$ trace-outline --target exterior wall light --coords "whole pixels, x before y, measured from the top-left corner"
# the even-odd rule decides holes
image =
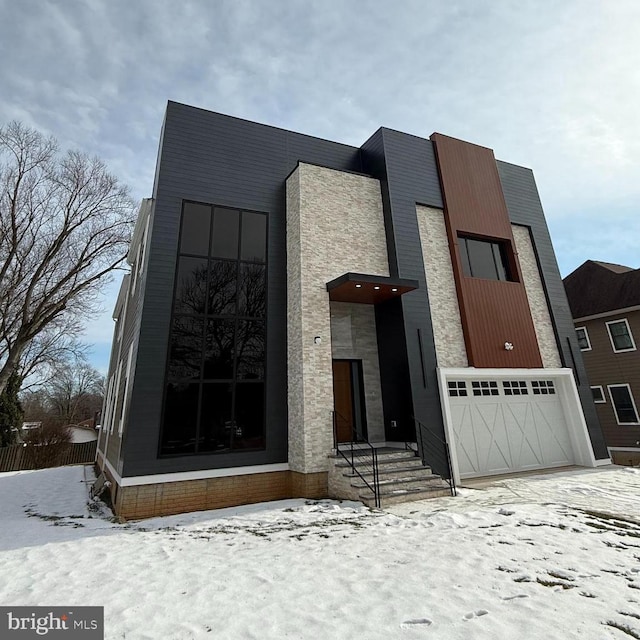
[[[380,286],[374,286],[374,290],[380,290]]]
[[[356,289],[357,288],[361,288],[363,286],[360,284],[355,284]]]
[[[505,342],[504,345],[504,349],[508,351],[512,351],[514,348],[514,347],[513,343],[509,342]]]
[[[320,345],[322,341],[321,337],[320,336],[316,336],[315,338],[314,336],[314,344],[316,345]]]

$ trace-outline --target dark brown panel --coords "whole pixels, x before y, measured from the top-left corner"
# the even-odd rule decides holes
[[[469,364],[474,367],[521,368],[542,367],[542,361],[514,244],[511,225],[502,190],[495,160],[492,150],[434,133],[431,137],[434,144],[443,194],[445,218]],[[492,280],[465,276],[462,266],[458,239],[460,235],[498,241],[504,244],[512,281]],[[504,349],[507,342],[513,344],[513,350]]]
[[[347,442],[352,440],[353,426],[353,392],[351,378],[351,363],[347,360],[333,360],[333,378],[334,400],[334,408],[336,415],[336,432],[337,442]]]
[[[471,316],[466,323],[465,334],[469,364],[476,367],[521,368],[542,367],[542,362],[524,288],[520,283],[468,278],[463,276],[462,291],[466,308],[471,311]],[[507,342],[513,345],[513,350],[504,349]],[[514,310],[527,310],[516,314]]]
[[[501,239],[512,239],[511,226],[493,152],[493,150],[435,133],[430,137],[434,143],[445,205],[452,226],[468,234],[474,234]]]

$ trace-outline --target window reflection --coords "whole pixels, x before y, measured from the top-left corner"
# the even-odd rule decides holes
[[[181,237],[175,289],[161,448],[161,455],[178,455],[203,452],[209,453],[264,448],[264,407],[266,287],[266,249],[267,215],[190,203],[185,203],[181,225]]]
[[[203,332],[204,323],[202,319],[188,316],[175,316],[173,322],[171,336],[171,345],[169,361],[169,377],[176,380],[199,379],[202,358]]]
[[[211,219],[211,206],[191,203],[185,203],[182,219],[181,232],[180,252],[184,254],[194,254],[204,256],[208,255],[209,247],[210,223]]]
[[[200,434],[198,446],[199,450],[209,452],[230,449],[233,437],[232,404],[233,383],[205,383],[203,385],[200,427]]]
[[[234,440],[234,448],[261,448],[265,447],[264,434],[264,383],[238,383],[236,387],[235,412],[236,430],[236,436]]]
[[[207,288],[207,260],[198,258],[182,257],[179,261],[175,295],[175,313],[181,313],[204,314]]]
[[[163,454],[176,454],[193,453],[195,449],[199,384],[169,383],[167,387],[165,403],[163,437],[161,450]]]
[[[204,368],[204,379],[229,379],[233,378],[235,325],[235,320],[227,320],[211,319],[207,321],[205,341]]]
[[[239,307],[238,312],[238,316],[259,318],[265,316],[266,310],[266,293],[265,270],[264,265],[252,264],[242,264],[240,268],[239,287],[238,295],[239,297],[238,303]]]
[[[243,212],[242,217],[242,231],[241,254],[241,259],[251,261],[264,262],[266,253],[266,216],[262,214]]]
[[[209,280],[208,309],[208,315],[234,315],[236,311],[237,264],[236,261],[211,260],[210,263]]]
[[[249,321],[239,320],[237,328],[237,345],[236,349],[237,361],[237,379],[264,379],[265,346],[264,333],[264,326],[262,321]]]
[[[211,257],[237,259],[238,255],[239,211],[215,207],[211,255]]]

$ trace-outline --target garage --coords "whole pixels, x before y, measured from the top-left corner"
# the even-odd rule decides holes
[[[446,394],[449,440],[454,442],[454,459],[459,479],[570,465],[576,462],[569,425],[561,392],[562,381],[551,378],[517,376],[508,378],[469,377],[446,380],[443,390]]]

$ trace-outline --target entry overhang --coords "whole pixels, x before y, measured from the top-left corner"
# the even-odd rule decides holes
[[[353,273],[349,272],[327,283],[326,287],[331,301],[370,304],[376,304],[392,299],[419,288],[419,282],[415,280],[374,275]]]

